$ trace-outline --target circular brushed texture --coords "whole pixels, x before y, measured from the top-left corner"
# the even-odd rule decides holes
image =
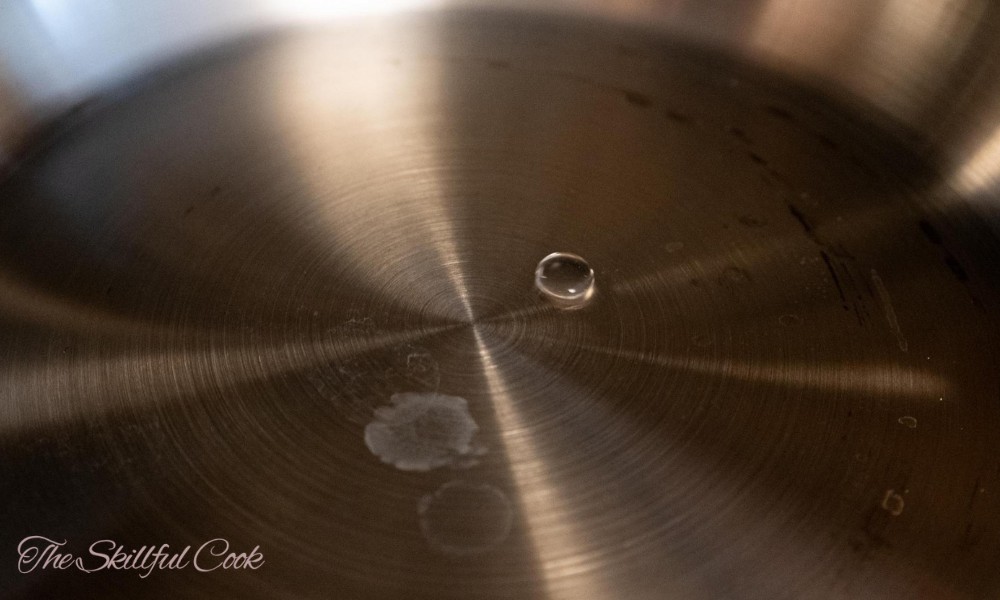
[[[142,80],[54,137],[0,187],[0,425],[4,553],[29,534],[56,537],[80,554],[96,539],[180,548],[220,537],[244,552],[258,545],[267,562],[259,570],[83,573],[48,569],[21,575],[7,558],[0,569],[13,597],[138,598],[680,598],[989,597],[1000,591],[996,562],[1000,546],[1000,405],[997,401],[995,238],[954,193],[869,118],[775,76],[643,33],[602,24],[484,13],[386,19],[244,43]],[[592,267],[597,291],[579,310],[562,310],[539,295],[534,278],[539,259],[566,250]]]

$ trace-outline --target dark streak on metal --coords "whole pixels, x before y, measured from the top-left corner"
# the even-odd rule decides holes
[[[830,258],[825,251],[820,251],[820,255],[826,267],[837,290],[845,310],[849,310],[849,308],[846,297],[839,278],[833,265]]]
[[[801,211],[793,204],[788,204],[789,213],[798,221],[802,228],[809,237],[815,241],[814,237],[814,230],[812,225]]]
[[[925,238],[933,244],[940,245],[943,243],[943,239],[938,232],[929,221],[922,219],[918,223],[919,227]]]
[[[945,264],[958,281],[963,282],[967,282],[969,278],[968,274],[955,257],[951,254],[947,254],[944,260]]]

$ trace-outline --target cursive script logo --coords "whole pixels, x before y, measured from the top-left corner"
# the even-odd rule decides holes
[[[47,569],[65,570],[72,569],[88,573],[110,570],[135,570],[140,578],[146,578],[155,570],[175,570],[191,568],[199,572],[210,572],[218,570],[256,570],[266,563],[258,545],[248,552],[233,552],[227,539],[217,538],[207,541],[196,548],[188,545],[176,551],[167,544],[129,549],[113,540],[98,540],[89,545],[85,554],[76,555],[66,550],[67,540],[60,541],[41,536],[29,536],[20,541],[17,548],[19,573],[25,574]]]

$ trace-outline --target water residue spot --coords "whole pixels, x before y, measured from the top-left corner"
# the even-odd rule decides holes
[[[433,493],[423,496],[417,504],[421,530],[429,543],[434,549],[446,554],[459,555],[479,554],[488,551],[504,541],[509,535],[513,522],[513,507],[506,495],[499,489],[491,485],[466,482],[457,480],[446,483]]]
[[[902,496],[896,493],[893,489],[888,489],[882,499],[881,505],[883,509],[893,516],[898,516],[902,514],[904,507],[904,500]]]
[[[679,241],[671,242],[664,245],[664,249],[669,253],[674,253],[679,251],[684,248],[684,243]]]
[[[376,328],[374,321],[369,317],[363,315],[356,311],[352,310],[348,312],[347,319],[339,324],[329,329],[330,333],[338,334],[359,333],[372,333]]]
[[[595,286],[594,271],[582,257],[567,253],[551,253],[540,261],[535,272],[535,285],[544,297],[557,307],[567,309],[581,308],[593,297]]]
[[[406,367],[408,372],[420,374],[430,371],[436,365],[428,352],[413,352],[407,354],[406,361]]]
[[[914,430],[917,426],[917,418],[910,416],[903,416],[898,419],[898,423]]]
[[[485,449],[476,443],[475,439],[479,428],[470,414],[467,401],[463,398],[433,393],[410,393],[394,393],[390,399],[392,406],[383,406],[375,409],[375,419],[365,427],[364,438],[368,449],[383,462],[405,471],[428,471],[439,467],[468,468],[477,465],[476,457],[485,453]]]
[[[389,391],[404,389],[412,392],[436,393],[440,391],[440,368],[438,363],[428,350],[413,344],[403,344],[393,349],[390,363],[384,373],[384,390]]]

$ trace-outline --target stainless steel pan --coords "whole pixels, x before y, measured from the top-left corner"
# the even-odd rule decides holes
[[[0,579],[11,598],[698,598],[993,598],[1000,594],[1000,372],[998,368],[998,188],[1000,178],[1000,5],[973,0],[528,2],[116,1],[11,0],[0,8],[0,502]],[[538,262],[555,251],[580,257],[554,265]],[[594,288],[583,294],[574,278],[590,269]],[[550,284],[582,301],[554,297]]]

